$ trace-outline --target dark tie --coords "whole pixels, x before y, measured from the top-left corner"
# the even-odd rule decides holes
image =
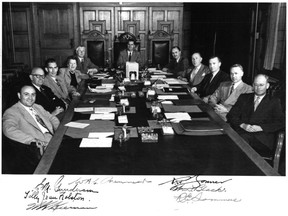
[[[131,60],[132,55],[130,51],[129,53],[129,63]]]
[[[47,94],[46,94],[44,89],[41,87],[40,88],[40,92],[47,98],[48,98]]]
[[[229,95],[227,96],[230,96],[234,90],[234,83],[232,83],[231,87],[230,85]]]
[[[44,122],[43,120],[31,106],[30,109],[32,112],[32,113],[35,117],[37,122],[42,126],[48,130],[51,135],[53,135],[53,132],[51,132]]]

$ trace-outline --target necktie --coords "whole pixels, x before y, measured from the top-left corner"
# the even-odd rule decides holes
[[[230,85],[229,95],[227,96],[230,96],[234,90],[234,83],[232,83],[231,87]]]
[[[132,55],[130,51],[129,53],[129,63],[131,60]]]
[[[48,130],[51,135],[53,135],[53,134],[48,128],[44,122],[43,120],[31,106],[30,109],[32,113],[35,117],[37,122],[42,126]]]
[[[261,97],[257,96],[254,102],[254,112],[256,110],[260,102],[260,98]]]
[[[198,71],[198,68],[194,68],[192,72],[191,71],[190,82],[194,82],[193,81]]]
[[[46,94],[44,89],[41,87],[40,88],[40,92],[47,98],[48,98]]]

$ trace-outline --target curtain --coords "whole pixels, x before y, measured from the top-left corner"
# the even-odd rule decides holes
[[[268,26],[267,31],[268,29],[267,35],[268,41],[267,39],[266,51],[264,61],[264,69],[268,70],[272,70],[274,65],[274,62],[276,54],[277,43],[278,35],[278,31],[281,3],[272,3],[271,6],[271,8],[269,16]]]

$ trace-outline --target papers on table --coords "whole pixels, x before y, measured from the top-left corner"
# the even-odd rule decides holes
[[[150,85],[151,85],[151,81],[149,80],[145,80],[144,83],[145,86]]]
[[[173,102],[171,101],[161,101],[162,104],[171,104],[172,106]]]
[[[126,91],[125,87],[123,86],[119,86],[118,89],[122,91]]]
[[[117,108],[115,107],[95,107],[94,109],[94,113],[106,113],[117,112]]]
[[[122,124],[124,124],[128,123],[128,120],[127,115],[121,115],[123,116],[118,116],[118,122]]]
[[[90,125],[87,123],[82,123],[74,122],[70,122],[64,125],[66,126],[76,128],[84,128]]]
[[[151,75],[151,80],[159,79],[163,79],[167,77],[164,75]]]
[[[91,148],[91,147],[98,148],[111,148],[112,146],[112,142],[113,138],[105,138],[101,137],[103,138],[83,138],[81,142],[79,147],[84,148],[82,147]]]
[[[98,74],[94,74],[93,77],[94,78],[103,79],[109,76],[109,74],[107,73],[96,73]]]
[[[165,113],[166,118],[169,119],[170,119],[171,122],[177,123],[183,120],[191,120],[191,119],[190,115],[186,112],[177,112],[173,113]]]
[[[77,107],[79,108],[74,108],[74,112],[93,112],[93,109],[95,108],[91,107]]]
[[[91,88],[89,85],[88,88],[90,91],[91,92],[100,93],[104,93],[111,92],[113,88],[114,87],[99,86],[95,87],[97,88]]]
[[[91,132],[90,134],[89,132],[88,138],[96,138],[100,139],[109,137],[110,136],[114,135],[114,132]]]
[[[179,100],[179,99],[177,95],[158,95],[158,100]]]
[[[166,83],[171,84],[178,84],[183,85],[184,84],[188,84],[188,82],[183,81],[179,79],[173,78],[165,78],[167,79],[163,79]]]
[[[98,119],[103,120],[114,120],[115,118],[115,113],[99,113],[95,114],[91,114],[90,119],[90,120],[94,120]]]

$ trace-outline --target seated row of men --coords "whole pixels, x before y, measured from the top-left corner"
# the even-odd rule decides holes
[[[191,91],[199,94],[203,101],[210,104],[219,115],[226,121],[249,143],[257,150],[264,148],[273,149],[273,142],[274,132],[284,127],[284,117],[279,100],[271,97],[267,94],[267,89],[269,88],[268,77],[264,75],[257,75],[254,80],[253,87],[243,82],[242,79],[244,73],[242,65],[236,64],[230,68],[230,76],[221,70],[221,61],[219,57],[214,56],[209,59],[209,67],[202,64],[202,59],[200,53],[193,53],[192,60],[193,67],[189,68],[186,64],[186,60],[182,60],[182,66],[177,65],[181,60],[181,50],[177,47],[172,49],[173,56],[175,57],[168,68],[164,68],[165,71],[171,71],[178,67],[179,71],[175,73],[179,79],[190,81]],[[92,73],[96,72],[100,69],[86,58],[86,64],[79,56],[85,57],[85,48],[81,47],[77,51],[78,57],[68,57],[66,68],[58,69],[57,62],[53,59],[48,59],[45,64],[46,76],[43,69],[38,67],[32,69],[30,76],[31,83],[24,85],[18,93],[19,102],[6,110],[3,116],[3,129],[4,135],[11,139],[21,143],[27,144],[36,143],[36,146],[43,152],[58,126],[64,110],[67,109],[72,97],[80,95],[77,89],[82,79],[88,79],[92,74],[88,67],[93,68]],[[122,61],[130,60],[128,54],[128,59],[125,60],[123,52],[119,58]],[[187,68],[182,71],[184,64]]]

